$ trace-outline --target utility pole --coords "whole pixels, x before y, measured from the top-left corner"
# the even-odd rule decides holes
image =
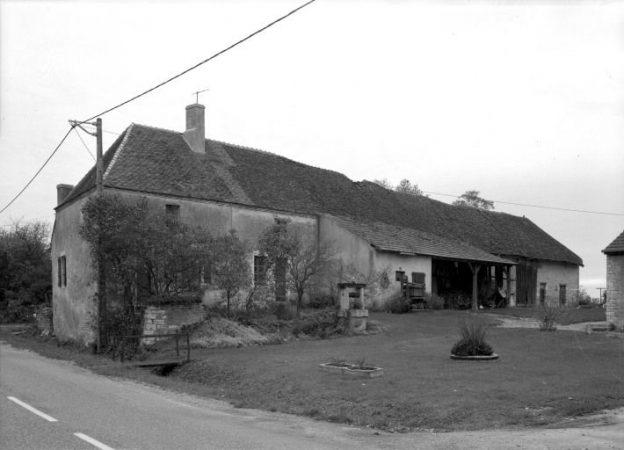
[[[103,166],[102,133],[102,119],[97,117],[96,122],[96,133],[97,147],[96,170],[96,190],[98,195],[101,195],[103,191]]]
[[[96,349],[98,354],[106,344],[106,335],[107,309],[105,292],[106,286],[105,280],[104,259],[101,249],[102,245],[101,236],[98,241],[97,270],[97,296],[98,300],[97,309],[97,332]],[[96,137],[97,145],[96,163],[95,167],[96,177],[96,195],[101,196],[103,193],[103,174],[104,170],[103,159],[102,120],[103,119],[97,117],[96,122],[82,122],[71,120],[69,121],[73,128],[78,127],[87,133]],[[91,125],[96,127],[95,133],[84,128],[83,124]],[[100,210],[98,220],[101,224],[103,219]]]

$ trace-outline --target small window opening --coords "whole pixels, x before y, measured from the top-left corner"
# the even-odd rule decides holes
[[[57,260],[57,282],[59,287],[67,286],[66,258],[66,256],[60,256]]]
[[[180,208],[179,205],[167,204],[165,209],[166,215],[166,219],[168,224],[177,224],[179,219]]]
[[[539,298],[540,304],[543,305],[545,304],[546,294],[546,283],[540,283]]]
[[[262,285],[266,284],[267,273],[268,265],[268,257],[265,255],[254,255],[254,285]]]

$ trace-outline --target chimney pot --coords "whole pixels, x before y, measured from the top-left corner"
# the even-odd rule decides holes
[[[56,186],[57,192],[57,206],[63,203],[63,202],[67,197],[74,187],[73,185],[64,184],[60,184]]]
[[[186,131],[182,134],[193,151],[197,153],[205,153],[205,106],[198,103],[196,103],[186,107]]]

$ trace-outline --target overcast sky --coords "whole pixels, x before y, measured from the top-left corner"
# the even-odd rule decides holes
[[[103,116],[105,150],[131,122],[183,131],[186,105],[194,102],[193,91],[211,89],[199,98],[206,105],[207,137],[270,151],[303,163],[343,173],[354,181],[386,178],[394,184],[406,177],[435,199],[451,203],[455,198],[432,193],[459,195],[474,188],[495,202],[496,210],[527,217],[584,259],[580,282],[594,297],[605,284],[605,257],[601,252],[624,228],[624,4],[615,2],[511,2],[499,1],[451,2],[319,0],[245,43],[145,97]],[[41,2],[0,0],[0,210],[8,203],[31,178],[67,132],[69,119],[83,120],[113,106],[198,63],[305,2],[298,0],[269,1]],[[76,184],[95,162],[74,132],[31,185],[0,217],[0,226],[17,219],[53,221],[57,183]],[[500,201],[613,214],[603,215],[508,205]],[[95,138],[81,133],[88,148],[95,155]]]

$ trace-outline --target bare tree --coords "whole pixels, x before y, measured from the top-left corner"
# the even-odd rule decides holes
[[[479,195],[480,192],[476,190],[469,190],[460,196],[457,200],[453,202],[453,205],[458,206],[468,206],[480,209],[487,210],[494,210],[494,202],[481,198]]]
[[[422,196],[423,194],[422,190],[418,186],[417,184],[413,184],[407,179],[402,179],[396,187],[395,190],[398,192],[416,196]]]
[[[376,179],[372,182],[386,189],[390,190],[394,190],[394,186],[386,179],[388,178],[383,178],[385,179]]]
[[[100,322],[99,337],[101,342],[107,342],[107,333],[118,334],[135,334],[140,328],[142,321],[141,306],[147,299],[177,297],[183,294],[199,295],[201,270],[209,258],[210,236],[207,231],[169,220],[164,210],[157,210],[149,206],[146,199],[135,201],[125,200],[119,194],[108,194],[89,197],[82,209],[83,219],[79,234],[90,246],[93,266],[97,269],[99,318],[103,318],[104,323]]]
[[[227,234],[219,237],[214,240],[212,245],[211,268],[211,278],[214,285],[223,291],[226,302],[227,317],[230,318],[231,308],[231,300],[242,290],[248,288],[251,284],[251,272],[247,257],[248,252],[246,243],[240,240],[233,229]]]
[[[296,317],[299,318],[304,295],[317,277],[319,277],[331,266],[334,259],[334,251],[329,241],[316,242],[314,233],[289,225],[288,220],[276,224],[265,231],[259,241],[260,250],[267,255],[270,266],[274,268],[281,264],[285,267],[286,283],[297,295]]]

